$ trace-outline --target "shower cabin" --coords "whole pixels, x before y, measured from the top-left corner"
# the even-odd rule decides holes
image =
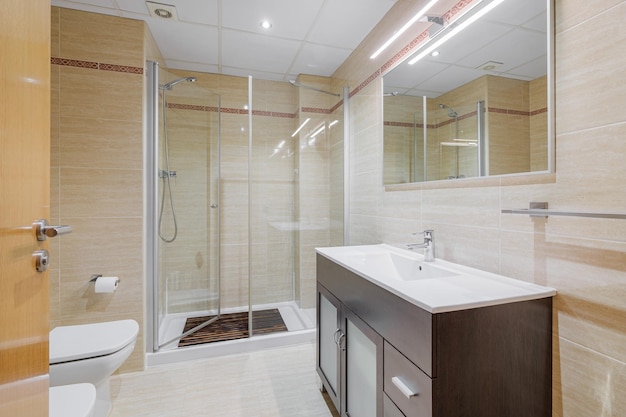
[[[342,179],[331,174],[339,167],[330,168],[330,160],[342,160],[343,123],[333,123],[334,114],[342,114],[341,106],[332,114],[303,115],[300,88],[287,83],[199,73],[161,69],[157,63],[148,61],[148,130],[146,182],[149,202],[147,235],[148,353],[155,353],[228,340],[299,335],[312,339],[315,326],[315,247],[343,244],[343,220],[340,207]]]

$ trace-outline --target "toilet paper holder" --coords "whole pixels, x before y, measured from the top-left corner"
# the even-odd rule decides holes
[[[102,277],[102,274],[94,274],[90,277],[89,282],[95,282],[97,279]]]

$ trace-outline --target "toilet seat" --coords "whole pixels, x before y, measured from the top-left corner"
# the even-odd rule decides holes
[[[80,383],[78,384],[66,385],[54,387],[50,387],[49,392],[49,417],[89,417],[93,415],[96,401],[96,390],[93,384],[86,383]]]
[[[57,327],[50,332],[49,347],[49,364],[55,364],[109,355],[122,349],[136,340],[139,328],[137,322],[133,320],[121,320],[109,322]]]

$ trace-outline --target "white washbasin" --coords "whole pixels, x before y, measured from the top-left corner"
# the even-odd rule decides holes
[[[318,248],[317,253],[344,267],[371,282],[432,313],[437,313],[550,297],[556,294],[555,289],[515,279],[438,259],[433,262],[425,262],[422,254],[385,244]]]
[[[403,281],[412,281],[426,279],[431,279],[455,276],[460,274],[442,268],[433,263],[423,261],[411,253],[403,254],[398,253],[388,250],[377,253],[346,255],[346,261],[359,264],[372,275],[380,277],[391,278]]]

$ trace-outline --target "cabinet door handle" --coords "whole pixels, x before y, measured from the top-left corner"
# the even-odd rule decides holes
[[[409,399],[412,397],[420,395],[418,394],[420,393],[414,392],[400,379],[400,377],[395,376],[391,378],[392,383],[396,386],[407,399]]]
[[[345,351],[347,349],[343,345],[342,341],[345,340],[345,333],[340,333],[340,335],[337,342],[337,345],[341,351]]]
[[[338,334],[340,333],[340,329],[338,329],[334,332],[333,337],[334,341],[337,346],[338,346]]]

